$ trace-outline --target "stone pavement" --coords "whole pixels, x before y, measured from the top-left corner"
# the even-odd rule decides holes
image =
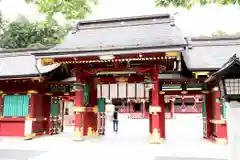
[[[108,122],[107,129],[107,135],[104,137],[99,137],[85,138],[85,141],[81,142],[76,142],[72,140],[72,127],[65,127],[65,132],[57,136],[47,136],[27,141],[24,141],[20,139],[1,137],[0,140],[0,160],[35,160],[66,159],[70,159],[78,157],[82,159],[93,160],[99,159],[112,160],[114,155],[118,155],[113,160],[128,160],[132,159],[143,160],[226,160],[227,154],[227,145],[217,145],[202,139],[201,124],[201,119],[194,117],[184,117],[180,116],[175,120],[167,120],[166,124],[167,130],[167,140],[164,144],[156,145],[148,144],[147,136],[148,134],[148,120],[137,120],[121,119],[118,134],[112,133],[112,124]]]
[[[26,160],[39,156],[43,155],[43,154],[48,152],[44,151],[30,150],[24,150],[8,149],[0,149],[0,160],[7,159],[11,159]]]
[[[189,157],[155,157],[155,159],[153,160],[226,160],[228,159],[223,159],[209,158],[203,158]]]

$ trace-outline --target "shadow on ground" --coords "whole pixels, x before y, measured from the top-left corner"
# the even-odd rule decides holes
[[[46,153],[47,153],[47,151],[43,151],[29,150],[23,150],[7,149],[0,149],[0,159],[7,159],[22,160],[27,160],[31,158],[36,158],[34,157],[40,156]]]

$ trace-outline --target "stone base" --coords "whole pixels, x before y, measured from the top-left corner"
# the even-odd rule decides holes
[[[24,140],[31,140],[37,135],[34,133],[27,135],[24,136]]]
[[[164,138],[153,139],[149,138],[149,143],[152,144],[162,144],[166,141],[165,140]]]
[[[24,137],[24,140],[32,140],[34,138],[32,137]]]
[[[228,142],[226,138],[214,138],[214,140],[216,143],[217,144],[227,144]]]
[[[75,137],[74,136],[73,141],[80,142],[81,142],[86,140],[82,137]]]

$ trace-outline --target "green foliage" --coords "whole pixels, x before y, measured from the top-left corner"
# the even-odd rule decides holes
[[[220,36],[227,36],[229,35],[225,32],[220,30],[215,31],[212,35],[213,37]]]
[[[0,12],[0,37],[1,35],[5,30],[6,28],[7,21],[3,19],[3,16],[1,10]]]
[[[45,46],[40,43],[33,43],[35,44],[31,44],[26,48],[43,48]]]
[[[93,5],[97,5],[98,1],[99,0],[25,0],[26,3],[33,3],[37,5],[41,13],[45,13],[47,16],[48,21],[51,21],[56,13],[60,13],[65,16],[66,19],[74,20],[77,19],[81,19],[85,18],[87,14],[91,13],[92,11],[91,9]]]
[[[61,26],[56,22],[55,22],[50,25],[42,25],[42,23],[29,23],[31,22],[21,19],[19,21],[19,19],[6,25],[4,32],[0,35],[0,48],[14,49],[15,48],[39,47],[47,45],[54,45],[60,43],[61,41],[67,33],[67,31],[65,27]]]
[[[231,4],[240,4],[240,0],[155,0],[155,3],[156,7],[166,7],[171,6],[176,7],[180,7],[188,9],[190,9],[194,6],[198,5],[203,6],[210,4],[228,5]]]
[[[240,36],[240,32],[237,32],[229,34],[221,30],[219,30],[215,31],[213,34],[212,32],[212,37],[216,37],[229,36]]]
[[[204,38],[215,37],[216,38],[221,37],[236,36],[240,36],[240,32],[230,33],[230,34],[225,32],[221,30],[217,30],[211,34],[211,36],[202,35],[198,37],[200,38]]]
[[[0,13],[0,29],[3,29],[4,23],[3,17],[1,11]]]

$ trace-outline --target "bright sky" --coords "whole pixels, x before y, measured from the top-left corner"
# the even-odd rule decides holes
[[[189,11],[183,9],[165,8],[154,8],[154,0],[101,0],[98,6],[94,8],[93,14],[88,17],[91,19],[103,18],[112,17],[131,16],[151,14],[158,13],[173,13],[177,12],[179,13],[176,17],[176,22],[186,36],[193,35],[212,35],[210,34],[217,30],[222,30],[228,33],[234,33],[240,30],[240,7],[229,6],[221,7],[214,5],[209,6],[205,7],[196,7]],[[25,16],[32,20],[37,20],[43,18],[37,11],[36,6],[32,5],[26,5],[23,0],[1,0],[4,1],[0,4],[0,8],[3,12],[7,18],[13,18],[20,14]]]

